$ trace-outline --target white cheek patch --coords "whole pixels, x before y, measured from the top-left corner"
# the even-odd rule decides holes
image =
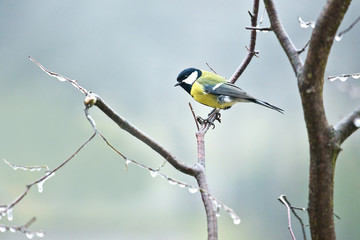
[[[198,77],[198,73],[199,72],[195,71],[191,73],[183,82],[187,84],[192,85]]]

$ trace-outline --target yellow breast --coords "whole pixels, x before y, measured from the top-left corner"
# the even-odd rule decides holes
[[[195,82],[192,86],[190,94],[195,100],[205,105],[215,108],[225,109],[230,107],[236,103],[236,101],[220,103],[218,101],[218,96],[211,94],[206,93],[203,88],[199,83]]]

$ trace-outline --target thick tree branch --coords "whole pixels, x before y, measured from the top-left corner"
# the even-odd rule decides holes
[[[337,124],[334,126],[335,134],[337,142],[338,145],[342,144],[349,136],[357,130],[359,129],[360,125],[360,107],[357,108],[357,109],[344,118]]]
[[[279,17],[274,4],[272,0],[264,0],[265,6],[270,20],[271,26],[271,28],[275,34],[278,39],[288,58],[291,64],[296,76],[297,76],[302,72],[302,68],[303,64],[299,55],[298,51],[292,42],[280,21]]]

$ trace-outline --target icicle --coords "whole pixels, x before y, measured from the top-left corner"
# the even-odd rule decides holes
[[[158,172],[154,170],[149,170],[151,177],[155,178],[158,174]]]
[[[131,163],[131,161],[127,159],[125,161],[125,169],[127,172],[128,168],[129,163]]]
[[[43,191],[43,185],[45,181],[44,180],[38,183],[37,184],[39,193],[42,193]]]
[[[12,221],[13,219],[13,209],[11,208],[10,207],[7,211],[7,217],[8,221]]]

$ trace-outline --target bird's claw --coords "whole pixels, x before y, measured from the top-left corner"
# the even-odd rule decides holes
[[[215,128],[215,124],[213,122],[209,121],[209,118],[204,119],[198,116],[197,119],[197,120],[200,125],[209,124],[212,128],[213,129]]]

